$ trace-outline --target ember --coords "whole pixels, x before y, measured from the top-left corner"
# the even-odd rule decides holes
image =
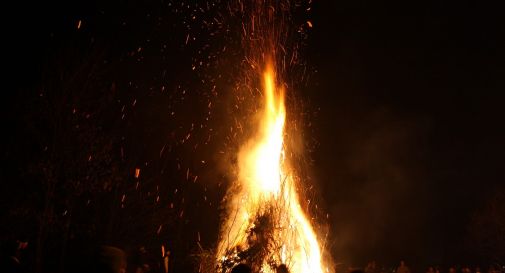
[[[249,62],[251,69],[248,77],[262,79],[261,90],[263,101],[258,111],[259,115],[254,135],[242,145],[238,152],[238,171],[237,180],[228,193],[227,200],[228,215],[224,221],[215,258],[218,262],[217,266],[220,272],[230,272],[234,266],[244,263],[250,265],[254,272],[273,272],[287,266],[292,273],[313,272],[329,272],[329,263],[324,261],[322,245],[311,223],[301,207],[299,187],[304,187],[286,156],[285,134],[286,113],[284,84],[277,67],[279,57],[275,53],[284,51],[283,45],[278,38],[286,31],[282,29],[286,22],[282,21],[276,25],[276,6],[258,2],[251,7],[253,11],[249,25],[244,25],[244,41],[249,47],[249,52],[245,59]]]
[[[260,272],[274,272],[276,268],[282,264],[287,264],[292,272],[323,272],[325,267],[321,255],[321,247],[313,228],[301,208],[297,188],[294,171],[290,167],[285,157],[284,140],[284,128],[286,113],[284,102],[284,90],[275,84],[275,73],[272,63],[268,63],[264,73],[264,106],[258,135],[243,146],[239,153],[239,192],[234,195],[230,202],[230,214],[224,227],[218,251],[221,270],[226,273],[234,264],[246,261]]]

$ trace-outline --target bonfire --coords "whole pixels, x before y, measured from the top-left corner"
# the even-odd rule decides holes
[[[237,178],[226,195],[226,216],[223,220],[217,249],[209,256],[214,262],[206,262],[207,271],[228,273],[236,264],[244,263],[250,266],[254,272],[275,272],[280,266],[285,266],[293,273],[316,273],[329,272],[330,265],[323,257],[322,243],[301,205],[301,191],[303,183],[288,160],[285,142],[286,112],[285,99],[286,89],[277,67],[279,59],[277,55],[283,45],[279,42],[285,26],[282,5],[271,5],[264,1],[252,2],[250,21],[244,24],[244,33],[254,33],[255,37],[245,36],[243,41],[248,55],[244,58],[250,63],[249,78],[257,78],[256,82],[260,82],[261,102],[257,114],[250,123],[255,133],[243,143],[237,153]]]

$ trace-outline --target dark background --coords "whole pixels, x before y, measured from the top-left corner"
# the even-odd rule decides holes
[[[327,196],[338,252],[350,259],[372,257],[391,262],[401,256],[412,263],[419,261],[469,263],[477,256],[477,248],[466,250],[471,213],[482,206],[504,182],[504,112],[502,107],[504,84],[503,76],[504,69],[502,44],[503,22],[493,6],[475,3],[454,3],[443,1],[408,3],[350,3],[336,1],[332,4],[321,4],[321,9],[316,11],[317,26],[314,30],[310,58],[318,65],[320,85],[311,98],[322,111],[314,122],[320,130],[317,136],[321,144],[315,156],[323,192],[335,194]]]
[[[226,2],[115,1],[105,2],[76,1],[72,2],[22,3],[5,8],[4,59],[6,82],[3,89],[1,195],[3,237],[20,236],[32,243],[28,258],[35,270],[65,270],[65,262],[87,241],[117,245],[131,253],[142,244],[155,254],[162,243],[173,249],[174,267],[183,273],[192,270],[199,247],[211,248],[217,239],[220,203],[230,179],[226,163],[241,139],[235,135],[234,107],[233,80],[241,56],[234,25],[227,25]],[[504,260],[503,220],[503,197],[505,177],[504,49],[504,24],[498,6],[476,2],[420,1],[416,2],[338,1],[317,1],[295,21],[310,20],[314,27],[309,29],[301,52],[306,68],[304,84],[294,89],[296,100],[303,101],[305,132],[311,171],[322,213],[329,212],[329,247],[336,261],[359,267],[373,259],[389,267],[404,259],[420,272],[426,265],[486,265]],[[133,175],[138,167],[139,179]]]

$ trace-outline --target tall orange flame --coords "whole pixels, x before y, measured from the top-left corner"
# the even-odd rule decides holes
[[[275,68],[272,62],[267,62],[263,74],[263,85],[264,101],[257,134],[240,149],[238,157],[238,165],[239,169],[238,182],[240,186],[238,192],[229,197],[229,216],[223,228],[217,254],[220,261],[239,256],[241,250],[250,248],[256,244],[264,254],[259,267],[253,269],[261,272],[275,272],[276,265],[285,264],[292,273],[327,272],[321,253],[322,249],[312,226],[301,207],[293,171],[286,160],[284,140],[285,135],[284,128],[286,120],[286,110],[284,102],[284,88],[277,84]],[[258,217],[267,213],[272,223],[268,228],[269,240],[265,239],[262,233],[254,234],[254,230],[259,228]]]

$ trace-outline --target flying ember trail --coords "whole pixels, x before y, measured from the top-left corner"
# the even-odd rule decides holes
[[[284,142],[284,127],[286,119],[286,111],[284,103],[284,90],[276,84],[274,66],[270,61],[266,66],[263,75],[264,102],[258,135],[248,143],[244,145],[239,153],[239,179],[241,183],[241,190],[232,199],[232,213],[227,220],[218,251],[218,258],[224,263],[223,268],[228,263],[234,264],[238,261],[246,261],[257,267],[258,272],[274,272],[279,265],[286,264],[292,273],[319,272],[326,272],[322,259],[321,248],[311,224],[301,208],[293,174],[285,157]]]
[[[259,77],[262,102],[258,112],[258,121],[250,123],[255,133],[240,148],[237,155],[238,172],[235,187],[226,195],[227,215],[223,221],[216,256],[218,272],[230,272],[235,265],[242,263],[249,265],[254,272],[276,272],[281,267],[286,266],[291,273],[316,273],[329,272],[331,265],[323,256],[324,250],[309,219],[306,215],[300,203],[303,183],[288,160],[285,142],[286,109],[285,104],[285,86],[277,70],[279,46],[278,42],[284,21],[271,28],[270,23],[275,21],[275,8],[268,6],[252,15],[247,29],[256,36],[250,35],[244,39],[249,46],[250,53],[246,58],[251,64],[250,77]],[[267,18],[262,20],[262,15]]]

